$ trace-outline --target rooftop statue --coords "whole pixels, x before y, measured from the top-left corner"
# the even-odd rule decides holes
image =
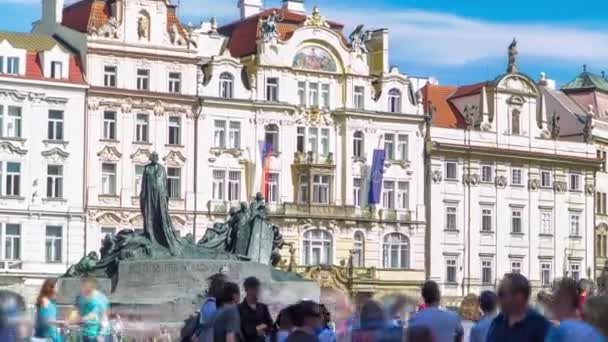
[[[514,38],[508,48],[508,65],[507,72],[510,73],[516,73],[518,72],[517,63],[518,50],[517,49],[517,40]]]

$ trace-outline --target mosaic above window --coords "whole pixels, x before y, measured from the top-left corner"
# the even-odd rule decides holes
[[[337,70],[336,63],[332,56],[325,50],[319,47],[315,46],[309,46],[302,49],[295,55],[293,63],[293,67],[301,69],[315,70],[317,71],[336,72]]]

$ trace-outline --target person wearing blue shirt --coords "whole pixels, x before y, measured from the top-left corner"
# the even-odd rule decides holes
[[[109,303],[105,295],[96,289],[96,283],[94,279],[86,278],[81,279],[81,294],[78,296],[76,305],[78,309],[80,320],[82,338],[83,342],[98,342],[100,338],[106,339],[109,335],[108,326],[108,312]]]
[[[480,307],[483,313],[483,315],[479,321],[472,328],[470,333],[469,342],[485,342],[491,324],[496,315],[497,297],[495,293],[491,291],[483,291],[480,296],[479,301]]]
[[[323,321],[322,325],[319,332],[317,333],[317,337],[320,342],[336,342],[336,335],[334,331],[330,326],[331,322],[331,315],[327,307],[323,304],[319,305]]]
[[[217,310],[217,299],[221,294],[224,286],[227,280],[225,275],[219,273],[212,276],[208,279],[209,283],[209,287],[207,291],[207,296],[199,311],[199,326],[196,332],[199,342],[205,342],[213,340],[213,323]]]
[[[577,312],[579,304],[580,293],[580,288],[575,280],[568,278],[563,278],[557,285],[554,292],[552,309],[557,318],[560,322],[558,326],[551,328],[545,342],[563,342],[574,341],[597,342],[605,342],[605,340],[595,328],[589,324],[580,320]]]
[[[550,322],[537,312],[529,308],[528,304],[531,292],[530,284],[524,276],[518,273],[510,273],[505,275],[500,285],[498,294],[501,312],[493,321],[490,327],[486,341],[499,342],[544,342],[546,336],[551,326]]]

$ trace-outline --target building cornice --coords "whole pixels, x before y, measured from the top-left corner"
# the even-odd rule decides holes
[[[119,50],[99,48],[92,47],[88,51],[88,55],[96,55],[118,57],[134,59],[145,59],[155,61],[162,61],[174,63],[177,62],[188,64],[198,65],[201,60],[196,54],[190,57],[175,55],[167,53],[162,55],[157,53],[151,53],[129,49]]]
[[[140,91],[116,88],[100,87],[91,87],[88,93],[89,96],[109,97],[128,98],[138,98],[157,101],[158,100],[173,103],[179,103],[193,105],[197,103],[197,98],[193,95],[187,95],[166,93],[146,91]]]
[[[86,84],[82,84],[67,82],[62,82],[61,80],[55,81],[48,81],[34,80],[24,77],[0,77],[0,82],[6,82],[15,84],[20,84],[26,86],[32,86],[36,87],[43,86],[47,86],[61,88],[75,88],[75,90],[85,90],[90,87]]]

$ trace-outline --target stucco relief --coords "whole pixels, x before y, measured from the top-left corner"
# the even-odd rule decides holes
[[[109,146],[105,146],[101,151],[97,153],[97,155],[101,161],[111,162],[115,162],[119,161],[122,156],[122,154],[115,148],[117,147]]]
[[[505,188],[507,185],[507,178],[503,175],[499,176],[498,175],[495,179],[495,183],[498,188]]]
[[[588,183],[587,185],[586,183],[585,190],[587,195],[592,196],[595,194],[595,184],[593,183]]]
[[[93,27],[90,31],[90,34],[94,37],[106,38],[113,39],[120,39],[120,24],[115,17],[111,17],[106,23],[98,28]]]
[[[326,110],[316,109],[303,109],[303,108],[295,113],[295,124],[300,125],[305,125],[317,127],[322,126],[333,126],[334,122],[330,112]]]
[[[122,223],[122,220],[117,214],[109,212],[105,212],[95,217],[95,221],[98,223],[108,225],[118,225]]]
[[[149,161],[151,155],[151,151],[149,149],[139,148],[138,148],[130,157],[133,162],[137,164],[147,164]]]
[[[179,167],[183,166],[186,161],[186,157],[179,151],[170,151],[163,159],[164,162],[169,166]]]
[[[564,181],[556,181],[553,183],[553,187],[556,192],[563,192],[567,191],[567,183]]]
[[[41,155],[46,159],[51,162],[56,163],[65,161],[69,156],[70,155],[68,152],[64,151],[57,147],[55,147],[51,149],[46,151],[41,152]]]
[[[442,176],[442,172],[439,170],[434,170],[431,176],[434,183],[438,183],[442,181],[443,177]]]
[[[466,174],[464,175],[463,176],[463,183],[467,185],[478,185],[480,180],[480,179],[479,175],[475,174]]]
[[[532,178],[528,180],[528,186],[530,190],[535,191],[539,188],[540,184],[539,180],[537,179],[532,179]]]

